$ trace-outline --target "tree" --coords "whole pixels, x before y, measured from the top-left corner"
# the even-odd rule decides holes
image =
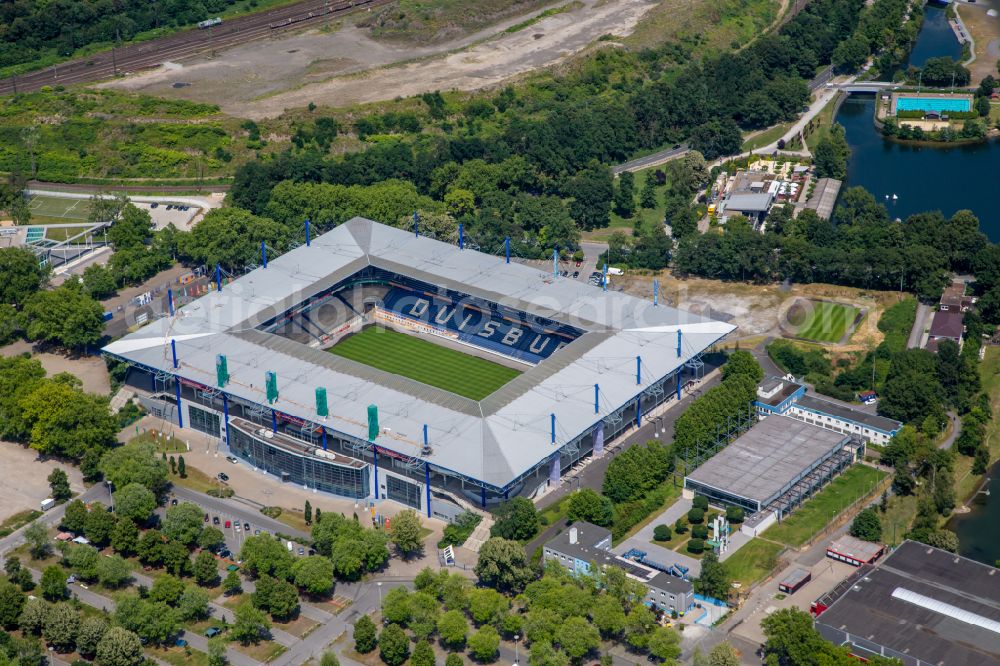
[[[607,638],[613,638],[621,635],[626,626],[626,619],[622,604],[615,598],[608,594],[603,594],[598,596],[593,605],[590,612],[591,619],[601,635]]]
[[[340,666],[339,660],[335,652],[331,651],[325,651],[321,657],[320,662],[320,666]],[[431,666],[433,666],[433,652],[431,652],[432,657]]]
[[[523,497],[517,497],[500,505],[495,513],[496,520],[491,530],[491,536],[511,540],[528,540],[535,536],[539,528],[539,518],[533,502]]]
[[[857,515],[852,523],[850,530],[850,535],[866,541],[876,542],[881,540],[882,536],[882,529],[880,520],[877,511],[871,508],[865,508]]]
[[[134,632],[144,641],[156,644],[166,644],[177,634],[179,623],[177,612],[164,602],[130,596],[121,599],[117,604],[114,615],[115,621],[121,627]]]
[[[16,627],[19,618],[26,602],[26,598],[19,588],[10,582],[4,580],[0,580],[0,626],[9,629]]]
[[[703,523],[705,515],[705,510],[697,507],[695,507],[688,511],[687,516],[688,522],[693,525],[697,525]]]
[[[609,169],[594,161],[567,181],[562,194],[573,199],[570,205],[570,215],[583,230],[590,230],[607,227],[610,223],[610,207],[615,192]]]
[[[92,657],[96,654],[97,648],[100,642],[109,628],[107,620],[99,616],[86,618],[81,622],[76,642],[77,651],[83,656],[88,657]]]
[[[81,283],[75,280],[69,280],[55,289],[37,292],[28,297],[21,314],[26,336],[31,340],[49,343],[73,350],[81,350],[98,342],[103,334],[104,324],[102,306],[85,293]]]
[[[221,530],[213,526],[209,526],[204,528],[198,538],[198,546],[205,550],[214,551],[225,544],[225,538]]]
[[[108,451],[101,459],[100,468],[108,480],[112,482],[116,488],[123,488],[131,483],[141,484],[160,498],[165,494],[168,476],[166,463],[156,456],[155,445],[150,442],[135,442]]]
[[[226,654],[227,645],[225,639],[221,636],[216,636],[208,640],[208,649],[207,654],[208,662],[208,666],[225,666],[228,662],[228,658]]]
[[[97,579],[97,567],[100,557],[97,550],[93,547],[89,545],[77,544],[70,544],[65,554],[65,559],[72,571],[81,579],[87,582],[93,581]]]
[[[46,620],[52,605],[40,599],[35,598],[26,603],[19,619],[19,625],[23,632],[36,635],[41,634]]]
[[[244,645],[259,643],[270,631],[270,624],[265,613],[249,602],[244,602],[235,609],[234,616],[234,623],[231,629],[230,633],[234,640],[238,641]]]
[[[764,377],[764,371],[751,353],[744,350],[736,350],[729,355],[727,361],[722,367],[722,376],[725,379],[738,375],[749,377],[755,384],[759,383]]]
[[[731,581],[724,565],[720,562],[713,551],[704,556],[701,561],[701,574],[694,582],[695,591],[701,594],[723,600],[728,597]]]
[[[423,545],[421,539],[421,523],[415,511],[407,510],[399,513],[392,518],[389,531],[389,537],[405,559],[422,550]]]
[[[615,208],[619,215],[624,218],[631,218],[635,213],[635,191],[634,174],[625,170],[618,176],[618,188],[615,194],[614,199]]]
[[[15,247],[0,248],[0,273],[5,277],[0,286],[0,303],[15,305],[23,305],[31,295],[38,291],[47,276],[47,269],[40,266],[38,259],[30,249]]]
[[[231,596],[232,595],[241,592],[242,588],[242,584],[239,575],[236,571],[229,571],[223,581],[223,588],[224,594]]]
[[[128,583],[131,578],[131,571],[127,562],[119,555],[115,554],[110,556],[100,557],[97,563],[96,568],[97,579],[104,585],[111,588],[118,588]]]
[[[383,662],[389,666],[399,666],[409,657],[409,639],[398,624],[389,624],[382,631],[379,637],[378,642],[380,650],[380,656]]]
[[[299,605],[298,594],[293,584],[283,580],[279,580],[267,575],[263,575],[257,580],[256,589],[252,596],[253,604],[258,608],[268,611],[274,620],[282,620],[291,617],[298,611]]]
[[[182,478],[186,478],[186,464],[183,456],[181,455],[178,459],[177,474]]]
[[[743,522],[745,517],[745,513],[742,507],[741,507],[731,505],[726,507],[726,520],[731,523],[737,524]]]
[[[356,622],[354,627],[353,636],[355,643],[355,650],[362,654],[366,654],[374,650],[378,642],[375,624],[368,615],[362,615]]]
[[[69,500],[72,496],[72,492],[70,488],[68,477],[65,471],[60,468],[54,468],[48,477],[50,488],[52,498],[58,501],[62,501]]]
[[[108,398],[84,393],[74,381],[64,381],[72,376],[59,375],[58,380],[42,382],[32,387],[19,401],[21,415],[30,426],[30,446],[44,455],[65,457],[80,461],[89,450],[103,451],[114,444],[118,426],[108,409]]]
[[[167,508],[162,530],[167,536],[189,547],[196,543],[203,528],[203,511],[197,504],[185,502]]]
[[[435,666],[435,656],[432,648],[427,640],[420,640],[415,645],[409,662],[410,666]]]
[[[469,638],[468,643],[470,655],[478,661],[486,662],[493,660],[499,647],[500,638],[496,629],[490,625],[485,625]]]
[[[449,610],[440,616],[438,620],[437,627],[438,632],[444,645],[452,649],[461,649],[466,643],[468,632],[468,623],[463,613],[457,610]]]
[[[126,556],[134,554],[137,549],[139,541],[139,531],[137,526],[131,520],[124,519],[117,521],[111,536],[111,543],[113,550]]]
[[[210,587],[215,585],[219,579],[219,575],[218,566],[212,553],[206,550],[202,550],[195,558],[192,570],[196,582],[200,585]]]
[[[252,576],[270,575],[276,578],[287,579],[290,575],[294,557],[280,541],[266,534],[246,538],[240,552],[240,557],[243,561],[243,568],[245,572]]]
[[[29,553],[32,559],[43,559],[48,554],[50,547],[48,533],[44,525],[38,522],[34,522],[26,528],[23,534],[25,540],[29,547]]]
[[[117,291],[118,285],[118,281],[113,271],[107,267],[97,264],[92,264],[85,268],[82,277],[82,281],[84,289],[89,296],[96,300],[102,300],[113,296]]]
[[[676,659],[680,656],[681,652],[679,645],[679,636],[674,630],[666,627],[656,627],[649,637],[648,647],[650,654],[654,656],[662,662]]]
[[[107,507],[99,502],[95,502],[88,513],[85,523],[84,534],[88,540],[97,545],[103,545],[108,543],[116,525],[116,520],[113,514],[109,512]]]
[[[626,616],[625,639],[628,645],[637,650],[645,649],[648,645],[650,633],[656,625],[656,619],[653,613],[649,608],[642,604],[635,604]]]
[[[495,624],[508,608],[509,604],[506,598],[495,590],[487,588],[475,588],[468,593],[469,613],[477,625],[488,623]]]
[[[312,524],[312,507],[310,502],[306,499],[304,507],[304,519],[307,525]]]
[[[78,535],[83,533],[85,527],[87,512],[86,505],[80,500],[73,500],[66,505],[64,515],[61,521],[61,526],[67,531]]]
[[[301,589],[311,595],[320,596],[328,594],[333,588],[334,567],[332,561],[325,557],[317,555],[298,559],[292,567],[292,572],[295,584]]]
[[[287,246],[288,232],[283,225],[269,218],[259,217],[245,210],[235,207],[212,209],[190,232],[180,235],[178,249],[181,256],[197,264],[212,266],[219,264],[228,271],[241,271],[246,265],[259,263],[261,242],[265,242],[271,252],[283,252]]]
[[[96,663],[100,666],[141,666],[145,661],[142,643],[137,635],[120,627],[110,627],[97,645],[96,654]]]
[[[822,178],[831,178],[842,180],[846,178],[847,166],[847,161],[850,154],[850,149],[847,143],[843,127],[835,123],[817,145],[814,157],[817,177]]]
[[[67,577],[62,568],[56,565],[50,565],[43,570],[40,582],[40,589],[44,598],[50,601],[58,601],[68,597],[67,581]]]
[[[46,618],[44,626],[44,634],[47,642],[51,644],[58,652],[68,652],[75,649],[76,640],[80,627],[80,615],[73,607],[66,603],[57,603],[50,610]]]
[[[647,171],[645,177],[643,186],[640,195],[640,204],[643,209],[654,209],[658,204],[656,190],[656,180],[653,171]]]
[[[578,661],[600,646],[600,635],[597,629],[582,617],[569,617],[557,631],[557,641],[565,653],[574,661]]]
[[[610,527],[613,520],[613,505],[610,499],[602,496],[590,488],[583,488],[570,495],[567,517],[570,522],[582,521],[589,522],[602,527]]]
[[[184,621],[194,621],[204,619],[208,617],[210,613],[209,602],[210,601],[208,592],[196,587],[187,587],[182,594],[177,603],[177,609],[180,619]]]
[[[144,523],[149,520],[157,505],[156,497],[149,489],[138,483],[131,483],[115,492],[115,507],[118,515],[138,523]]]
[[[735,154],[739,152],[743,142],[742,133],[738,125],[730,118],[710,120],[694,128],[690,134],[689,143],[692,148],[702,154],[705,159],[711,160],[724,155]]]
[[[405,587],[396,587],[388,592],[383,599],[381,608],[383,620],[388,623],[393,623],[405,626],[409,621],[411,616],[410,593]]]
[[[445,666],[464,666],[464,662],[458,654],[454,653],[450,653],[446,659]]]
[[[654,527],[654,540],[659,541],[669,541],[672,537],[671,528],[667,525],[661,524]]]
[[[148,594],[148,598],[152,601],[157,602],[162,602],[170,606],[176,606],[185,589],[185,584],[178,577],[168,574],[162,574],[157,576]]]
[[[487,540],[480,549],[478,561],[475,567],[475,572],[481,583],[502,591],[520,591],[532,576],[523,547],[516,542],[501,538],[494,537]]]
[[[832,63],[838,72],[855,72],[864,64],[870,54],[870,46],[867,39],[859,32],[840,42],[834,50],[832,56]]]

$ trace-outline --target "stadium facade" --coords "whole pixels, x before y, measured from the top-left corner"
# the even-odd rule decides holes
[[[219,439],[221,449],[282,480],[346,497],[391,499],[449,519],[473,502],[483,506],[517,494],[530,495],[588,454],[601,454],[605,442],[629,430],[648,410],[680,396],[682,384],[700,371],[700,354],[732,331],[734,326],[460,247],[356,217],[168,315],[106,346],[103,353],[130,364],[127,381],[153,413],[178,426],[194,428]],[[324,351],[344,337],[374,323],[518,368],[521,373],[479,402]]]

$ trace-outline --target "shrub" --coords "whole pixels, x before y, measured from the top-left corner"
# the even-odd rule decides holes
[[[689,529],[683,518],[678,518],[674,526],[674,530],[677,534],[681,535],[686,533]]]
[[[654,528],[654,540],[659,541],[669,541],[672,537],[671,528],[666,525],[662,524],[658,525]]]
[[[705,512],[703,509],[697,508],[692,508],[687,514],[687,518],[689,522],[693,525],[700,524],[704,522]]]
[[[691,533],[693,538],[702,540],[707,539],[708,535],[708,527],[705,525],[693,525]]]
[[[229,498],[235,495],[233,488],[210,488],[205,492],[210,496],[220,498]]]
[[[741,507],[733,506],[728,506],[726,509],[726,518],[728,522],[736,524],[742,523],[745,517],[745,512]]]
[[[697,554],[702,553],[705,548],[704,540],[692,538],[687,545],[687,550],[692,553]]]
[[[279,518],[282,513],[282,508],[274,506],[268,506],[260,509],[261,513],[273,519]]]
[[[708,511],[708,498],[704,496],[695,496],[693,500],[692,505],[694,508],[698,508],[704,511]]]

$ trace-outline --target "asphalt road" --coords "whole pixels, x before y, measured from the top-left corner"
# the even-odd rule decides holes
[[[91,487],[73,499],[79,499],[86,503],[96,501],[109,502],[108,492],[104,484],[98,484]],[[23,533],[27,525],[0,540],[0,561],[4,558],[6,553],[24,543]],[[66,502],[53,508],[34,521],[49,527],[56,525],[61,520],[65,513]]]
[[[133,44],[0,81],[0,95],[35,91],[44,86],[64,85],[93,82],[158,66],[166,62],[187,58],[204,52],[217,50],[268,37],[283,30],[301,27],[339,16],[360,7],[372,7],[385,4],[390,0],[304,0],[297,3],[267,11],[225,20],[219,25],[204,29],[193,28],[156,39]]]
[[[918,303],[917,309],[913,326],[910,333],[907,344],[908,349],[918,348],[921,344],[923,333],[928,323],[928,319],[932,314],[932,308],[926,304]]]

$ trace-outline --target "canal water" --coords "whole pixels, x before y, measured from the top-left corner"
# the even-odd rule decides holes
[[[982,491],[969,501],[969,505],[972,510],[970,513],[957,515],[949,523],[948,527],[956,532],[959,539],[961,555],[994,566],[1000,559],[1000,484],[990,480],[982,489],[991,491],[988,496]],[[989,479],[995,479],[1000,472],[1000,462],[988,472]]]
[[[962,52],[962,48],[948,22],[945,8],[939,5],[929,4],[924,7],[924,21],[917,39],[907,61],[907,66],[922,67],[929,58],[948,56],[955,60],[960,60]]]

